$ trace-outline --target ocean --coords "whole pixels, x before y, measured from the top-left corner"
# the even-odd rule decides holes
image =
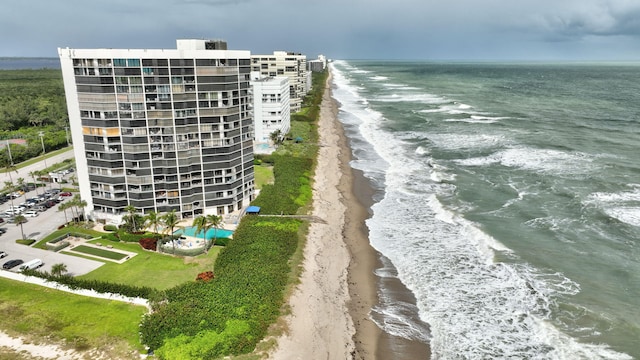
[[[367,220],[371,243],[389,263],[378,270],[380,303],[371,313],[372,319],[387,333],[431,344],[432,359],[640,359],[640,125],[640,64],[465,63],[336,61],[332,63],[333,96],[340,104],[339,120],[343,124],[353,152],[352,167],[363,171],[376,190],[371,218]],[[395,301],[392,292],[384,287],[385,279],[397,277],[416,297],[416,305]]]
[[[0,70],[13,70],[36,69],[60,69],[60,60],[57,58],[45,58],[23,57],[0,57]]]

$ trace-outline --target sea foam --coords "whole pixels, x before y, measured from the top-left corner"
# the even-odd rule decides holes
[[[594,358],[627,359],[626,355],[613,352],[603,345],[582,344],[557,329],[550,318],[558,297],[575,295],[580,287],[562,274],[542,270],[525,263],[495,261],[498,254],[507,259],[517,257],[511,250],[486,233],[474,223],[462,218],[457,209],[445,207],[438,197],[451,192],[453,185],[436,183],[431,178],[434,170],[428,165],[427,149],[418,150],[413,142],[385,129],[385,114],[374,110],[372,98],[366,106],[360,100],[361,96],[342,72],[339,64],[332,64],[336,89],[333,94],[342,105],[340,117],[351,131],[357,129],[359,141],[351,143],[355,153],[363,154],[374,151],[381,161],[366,161],[360,164],[363,171],[384,186],[384,196],[372,207],[373,216],[366,221],[372,245],[391,260],[398,272],[397,276],[415,295],[420,319],[428,322],[431,332],[412,325],[411,319],[402,319],[413,312],[402,304],[396,307],[383,303],[373,311],[382,318],[375,321],[385,331],[409,338],[429,339],[434,358],[526,358],[531,359],[572,358],[566,354],[576,354],[576,358]],[[547,164],[545,160],[570,165],[570,171],[581,171],[589,165],[589,158],[581,154],[516,147],[505,140],[474,135],[466,140],[475,140],[474,147],[512,146],[495,151],[492,155],[458,162],[466,166],[499,163],[505,166],[536,171],[559,171],[552,165]],[[398,95],[388,101],[422,101]],[[424,133],[422,137],[438,143],[437,135]],[[444,109],[470,112],[474,109],[456,104],[457,109]],[[439,146],[446,146],[443,140]]]

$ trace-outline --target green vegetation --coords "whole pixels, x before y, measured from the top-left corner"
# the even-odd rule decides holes
[[[73,248],[73,251],[105,258],[115,260],[122,260],[129,255],[122,253],[99,248],[91,247],[84,245],[80,245]]]
[[[272,184],[274,181],[273,170],[271,166],[265,165],[254,165],[255,187],[257,189],[261,189],[266,184]]]
[[[236,354],[250,352],[265,335],[268,327],[279,316],[279,309],[284,300],[283,293],[288,280],[289,266],[288,261],[297,247],[301,221],[292,219],[246,216],[234,234],[234,239],[219,256],[214,267],[216,276],[211,282],[189,282],[166,291],[165,295],[152,304],[154,312],[145,316],[141,326],[142,342],[156,350],[156,354],[167,359],[174,359],[180,353],[190,355],[184,358],[214,358],[226,354]]]
[[[268,329],[282,313],[286,295],[291,287],[296,283],[307,224],[303,221],[290,218],[262,216],[244,216],[233,238],[215,261],[215,278],[207,282],[188,282],[166,291],[151,303],[155,312],[146,315],[140,328],[143,343],[153,349],[158,357],[165,359],[216,358],[227,355],[245,354],[255,350],[256,344],[266,336]],[[303,142],[284,141],[275,154],[261,158],[265,163],[274,165],[274,184],[265,184],[253,205],[261,206],[261,214],[301,214],[311,201],[311,177],[317,149],[316,125],[319,106],[322,96],[326,74],[314,74],[314,80],[319,83],[310,96],[310,110],[297,118],[309,124],[293,127],[298,132],[294,136],[304,138]]]
[[[53,69],[43,69],[39,70],[0,70],[0,139],[25,139],[26,145],[10,144],[12,159],[16,164],[41,155],[43,150],[39,132],[46,134],[42,139],[46,152],[67,147],[67,136],[68,118],[61,70]],[[0,155],[0,163],[8,162],[8,152],[2,151]]]
[[[113,248],[138,253],[122,264],[108,262],[92,272],[78,277],[87,280],[116,281],[133,286],[148,286],[158,290],[165,290],[187,282],[194,281],[198,273],[214,269],[213,265],[222,248],[215,246],[206,253],[195,258],[191,257],[175,257],[144,250],[136,243],[120,243],[111,243]]]
[[[162,359],[218,358],[223,356],[246,354],[256,349],[256,344],[266,336],[269,328],[284,311],[285,298],[298,280],[307,223],[299,219],[264,216],[245,216],[225,248],[214,247],[206,254],[195,257],[174,257],[143,250],[137,242],[123,242],[121,231],[106,234],[84,229],[79,226],[70,226],[55,232],[36,245],[43,246],[47,241],[67,232],[85,233],[97,237],[93,242],[109,240],[115,252],[119,249],[138,253],[122,264],[109,262],[88,274],[76,278],[60,275],[57,279],[76,279],[74,286],[85,286],[92,283],[97,287],[110,288],[113,292],[140,291],[140,296],[149,297],[153,312],[146,314],[140,324],[134,327],[134,338],[139,332],[143,344],[149,346]],[[317,152],[317,120],[326,74],[313,73],[314,88],[305,101],[306,108],[292,119],[292,129],[274,154],[264,158],[264,162],[273,165],[274,184],[265,184],[253,205],[262,206],[261,214],[305,214],[311,203],[311,178]],[[100,326],[95,326],[94,317],[85,316],[102,310],[78,308],[80,316],[68,322],[101,330],[115,332],[129,326],[98,319]],[[77,339],[82,346],[97,347],[91,332],[71,336],[70,341]],[[132,210],[126,224],[134,233],[143,223]],[[195,281],[196,275],[213,269],[215,274],[209,281]],[[39,310],[42,317],[66,319],[42,306]],[[162,225],[173,232],[176,225],[166,214],[162,219]],[[73,302],[66,299],[72,295],[65,294],[63,299],[55,299],[62,305],[75,310]],[[15,325],[16,331],[22,334],[32,329]],[[50,298],[35,292],[25,291],[37,298]],[[128,334],[122,336],[134,346],[138,346]],[[1,282],[0,295],[10,287]],[[4,300],[0,305],[0,317],[5,306]],[[124,284],[108,284],[115,279]],[[121,309],[121,313],[130,314],[131,310]],[[149,234],[127,234],[133,236],[149,236]],[[6,327],[13,330],[12,323],[7,323]],[[104,343],[112,345],[111,337]],[[26,299],[16,303],[29,303]]]
[[[2,329],[10,335],[26,336],[31,341],[49,341],[64,342],[70,347],[80,350],[94,349],[107,352],[107,358],[132,358],[132,351],[143,351],[138,334],[138,327],[141,316],[146,312],[146,308],[120,302],[75,295],[44,287],[0,278],[0,318],[2,318]]]

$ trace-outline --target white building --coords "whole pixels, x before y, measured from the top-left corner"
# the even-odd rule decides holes
[[[250,109],[250,51],[226,51],[226,43],[218,40],[177,40],[177,49],[58,49],[60,58],[77,167],[77,175],[82,199],[88,203],[86,209],[88,217],[118,224],[126,206],[134,206],[140,213],[176,211],[181,218],[207,214],[225,215],[247,206],[254,196],[253,148],[253,120]]]
[[[286,76],[289,78],[290,94],[290,100],[291,114],[300,111],[303,99],[310,89],[311,85],[306,63],[306,55],[296,53],[281,51],[274,51],[273,55],[252,55],[252,71],[258,72],[264,77]]]
[[[325,56],[321,54],[316,60],[311,60],[307,61],[309,71],[314,72],[321,72],[325,70],[327,66],[327,60]]]
[[[290,131],[290,95],[289,78],[285,76],[267,77],[260,77],[256,72],[252,72],[252,79],[251,84],[253,95],[253,108],[255,141],[258,147],[263,144],[268,144],[271,138],[271,134],[279,130],[283,137]]]

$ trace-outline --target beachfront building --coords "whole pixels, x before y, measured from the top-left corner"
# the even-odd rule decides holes
[[[300,111],[304,96],[309,92],[311,84],[309,71],[307,71],[306,56],[298,53],[279,51],[275,51],[272,55],[251,55],[252,71],[259,72],[262,76],[267,77],[286,76],[289,78],[290,95],[290,102],[291,114]]]
[[[257,72],[252,72],[252,77],[251,86],[253,97],[253,107],[255,142],[257,153],[261,149],[263,145],[268,145],[272,134],[278,131],[284,136],[290,131],[290,97],[289,78],[285,76],[267,77],[261,77]]]
[[[82,199],[87,202],[86,215],[93,219],[119,224],[125,208],[130,204],[141,213],[176,211],[182,218],[206,214],[224,215],[248,206],[254,195],[253,148],[253,121],[251,113],[249,88],[251,61],[249,51],[227,50],[224,41],[194,40],[177,40],[177,49],[58,49],[63,76],[77,167],[77,175]]]
[[[311,72],[321,72],[325,70],[327,66],[327,58],[323,55],[319,55],[317,59],[307,61],[308,66],[308,70]]]

